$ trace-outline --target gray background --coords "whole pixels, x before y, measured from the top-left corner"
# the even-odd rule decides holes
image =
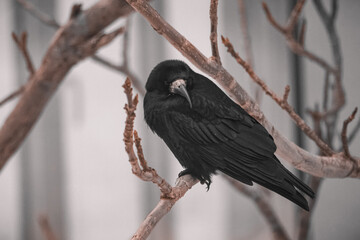
[[[75,67],[67,76],[24,145],[12,158],[0,174],[0,239],[42,239],[36,220],[41,213],[47,213],[56,234],[62,239],[129,239],[145,216],[155,205],[159,198],[159,190],[152,184],[143,182],[132,175],[122,140],[122,135],[125,117],[123,107],[125,100],[122,87],[125,77],[103,67],[91,60],[86,60]],[[210,192],[206,192],[205,187],[198,184],[178,203],[153,232],[150,239],[270,239],[268,227],[252,202],[232,189],[222,177],[215,176]],[[13,0],[0,0],[0,64],[1,68],[0,99],[25,82],[28,75],[22,59],[11,38],[11,31],[18,33],[25,30],[29,32],[29,48],[35,64],[39,66],[54,31],[27,14]],[[321,189],[318,204],[314,213],[314,223],[311,234],[313,239],[360,239],[360,185],[358,179],[326,179]],[[245,1],[248,7],[248,20],[256,71],[276,93],[282,94],[285,85],[290,84],[294,76],[291,70],[291,58],[284,39],[267,21],[261,7],[261,1]],[[354,107],[359,105],[360,76],[360,38],[359,23],[360,1],[340,1],[337,23],[344,60],[344,82],[347,104],[340,114],[341,120],[347,117]],[[154,1],[153,6],[181,33],[206,55],[210,57],[209,32],[209,1],[171,0],[167,1]],[[185,59],[170,45],[159,36],[138,14],[131,16],[131,23],[129,52],[131,68],[141,80],[145,81],[153,66],[161,60],[172,58]],[[174,182],[181,167],[162,143],[144,124],[141,106],[137,113],[136,126],[143,140],[145,154],[149,164],[170,182]],[[308,1],[305,7],[304,16],[307,20],[306,48],[327,59],[331,59],[330,47],[324,28],[314,9],[312,2]],[[229,37],[237,50],[244,57],[244,50],[240,28],[237,1],[219,1],[219,34]],[[303,102],[306,107],[313,107],[315,102],[320,102],[324,76],[323,70],[309,61],[303,60]],[[262,109],[278,130],[294,141],[294,126],[287,115],[268,96],[263,96]],[[296,236],[295,209],[293,204],[273,194],[271,200],[280,219],[285,226],[290,236]],[[66,22],[72,5],[77,2],[69,0],[57,1],[35,0],[34,4],[47,13],[52,14],[62,23]],[[224,65],[250,93],[253,89],[252,84],[243,70],[228,54],[224,46],[219,47]],[[267,2],[278,22],[286,22],[290,0],[272,0]],[[115,61],[121,62],[121,38],[101,50],[101,54]],[[4,121],[16,101],[0,108],[0,124]],[[350,146],[351,154],[360,156],[359,135]],[[314,145],[307,140],[306,146],[316,153]],[[84,9],[97,1],[85,1]],[[122,25],[121,20],[109,28]]]

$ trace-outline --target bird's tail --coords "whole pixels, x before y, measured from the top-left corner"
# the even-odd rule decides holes
[[[276,161],[273,163],[272,168],[276,171],[275,175],[281,178],[283,180],[276,180],[271,177],[264,171],[263,167],[258,166],[257,171],[241,168],[233,162],[231,164],[229,161],[227,167],[219,170],[232,177],[246,184],[251,185],[253,181],[277,193],[293,202],[309,212],[308,202],[300,192],[302,192],[312,198],[314,198],[315,195],[311,188],[304,183],[283,166],[274,154],[272,159]]]
[[[315,194],[311,188],[304,183],[287,169],[282,165],[275,155],[274,157],[277,161],[280,168],[284,175],[284,179],[285,181],[280,185],[275,185],[268,182],[264,182],[258,181],[257,182],[262,185],[269,188],[274,191],[293,202],[309,212],[309,208],[307,200],[304,197],[299,191],[300,191],[305,194],[314,199],[315,195]]]

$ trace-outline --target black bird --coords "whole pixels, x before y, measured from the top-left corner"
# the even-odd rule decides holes
[[[283,166],[274,154],[276,146],[272,137],[262,125],[231,99],[209,79],[195,72],[184,62],[177,60],[168,60],[160,63],[152,70],[146,84],[146,94],[144,100],[144,109],[145,119],[151,130],[162,138],[178,160],[185,169],[179,175],[191,174],[209,187],[211,183],[211,176],[218,170],[246,184],[251,185],[255,182],[279,194],[292,201],[304,209],[309,210],[308,203],[298,190],[313,198],[314,194],[312,190]]]

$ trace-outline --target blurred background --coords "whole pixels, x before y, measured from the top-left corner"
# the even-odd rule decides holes
[[[55,234],[61,239],[108,239],[129,239],[150,210],[155,206],[159,199],[159,189],[151,183],[144,183],[132,174],[122,139],[125,117],[123,107],[126,101],[122,86],[126,76],[107,68],[89,58],[74,67],[65,79],[20,150],[12,157],[0,174],[0,240],[24,240],[43,239],[37,220],[41,214],[47,215]],[[238,192],[221,176],[214,176],[210,191],[206,192],[206,187],[198,184],[185,195],[155,229],[149,238],[158,240],[203,239],[213,240],[226,239],[270,239],[272,235],[269,227],[253,202]],[[269,24],[262,9],[260,0],[246,0],[245,4],[255,70],[275,92],[281,95],[286,84],[292,85],[291,102],[300,113],[322,101],[324,71],[311,61],[298,59],[288,50],[284,37]],[[14,0],[0,0],[0,66],[2,78],[0,82],[0,100],[27,81],[28,73],[22,57],[11,37],[11,32],[28,31],[28,45],[34,64],[38,67],[55,31],[29,14]],[[319,193],[309,239],[360,239],[360,179],[325,179]],[[337,25],[343,57],[343,76],[347,102],[340,114],[334,145],[338,147],[342,122],[360,102],[360,64],[360,2],[355,0],[339,1]],[[189,62],[151,28],[139,14],[131,14],[130,22],[128,52],[130,69],[144,84],[152,68],[159,62],[166,59],[179,59]],[[156,0],[151,3],[166,20],[207,56],[211,55],[209,39],[209,0]],[[141,98],[137,113],[136,128],[143,139],[144,152],[149,165],[154,168],[173,185],[182,168],[163,143],[144,124]],[[324,28],[312,2],[307,1],[302,17],[307,19],[306,48],[332,62],[331,47]],[[240,26],[239,4],[234,0],[219,2],[219,34],[230,38],[240,55],[244,57],[245,51]],[[316,154],[318,149],[306,138],[301,137],[286,113],[270,97],[262,96],[262,109],[270,120],[281,133]],[[56,19],[61,24],[66,23],[73,3],[82,3],[84,10],[97,1],[47,0],[32,0],[33,4]],[[270,200],[279,218],[291,238],[297,235],[297,220],[298,209],[290,202],[272,193]],[[253,93],[254,87],[245,72],[229,55],[221,44],[220,53],[225,67],[249,93]],[[284,24],[295,1],[285,0],[267,0],[274,17]],[[122,36],[102,49],[99,54],[114,62],[122,62]],[[18,100],[14,100],[0,108],[0,123],[2,124]],[[360,155],[360,133],[349,147],[353,155]],[[109,29],[125,25],[124,20],[118,20]],[[349,125],[349,132],[356,126],[357,120]],[[324,4],[328,7],[331,1],[325,0]],[[310,117],[304,114],[307,121],[311,123]]]

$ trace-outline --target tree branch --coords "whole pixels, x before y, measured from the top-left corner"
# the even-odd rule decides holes
[[[28,72],[29,70],[30,75],[29,80],[33,74],[34,76],[35,71],[30,55],[27,48],[27,33],[23,31],[20,38],[14,33],[12,33],[12,37],[15,43],[16,43],[24,58],[27,66]],[[25,90],[26,83],[18,89],[0,101],[0,107],[5,104],[9,101],[18,96]]]
[[[349,176],[359,178],[360,174],[359,168],[360,162],[360,158],[356,157],[357,164],[353,172],[353,162],[341,153],[337,153],[331,156],[320,156],[312,154],[298,146],[281,135],[267,119],[257,105],[227,71],[220,65],[213,61],[209,61],[196,47],[170,25],[147,3],[142,0],[127,0],[128,3],[141,14],[150,23],[154,30],[164,37],[182,54],[199,69],[213,78],[221,85],[228,94],[250,114],[258,120],[269,132],[273,136],[278,147],[277,152],[278,155],[299,169],[317,176],[326,177],[345,177]]]
[[[6,97],[2,100],[0,102],[0,107],[8,102],[21,94],[22,94],[23,90],[24,92],[25,86],[24,84],[23,86],[22,86],[18,89]]]
[[[157,205],[148,215],[141,224],[131,239],[134,240],[143,240],[147,238],[155,226],[162,218],[164,216],[170,211],[173,206],[180,198],[184,196],[187,191],[191,189],[191,187],[198,183],[199,181],[189,175],[185,175],[177,179],[177,183],[175,187],[172,188],[173,192],[176,197],[172,198],[166,198],[162,197]]]
[[[287,112],[300,129],[314,141],[318,146],[320,148],[329,156],[335,153],[326,143],[322,141],[319,137],[311,128],[294,110],[288,102],[287,99],[290,91],[290,87],[286,85],[285,92],[283,98],[280,98],[274,91],[270,89],[264,81],[258,77],[249,64],[241,58],[238,54],[234,49],[229,39],[222,37],[223,44],[226,46],[228,51],[235,59],[245,70],[254,81],[262,88],[264,92],[268,95],[283,109]]]
[[[56,29],[58,29],[60,26],[55,19],[41,11],[36,8],[32,3],[25,0],[17,0],[18,3],[21,4],[24,9],[25,9],[36,18],[47,25],[52,27]]]
[[[19,39],[15,33],[12,33],[12,37],[15,42],[23,55],[29,72],[31,77],[35,72],[35,70],[29,53],[27,47],[27,34],[28,33],[24,32],[21,34],[21,38]]]
[[[44,57],[41,65],[31,78],[27,86],[17,104],[6,120],[0,131],[0,171],[9,158],[18,148],[36,122],[47,103],[71,68],[80,61],[85,58],[92,55],[102,46],[106,44],[114,38],[121,30],[117,30],[109,34],[102,34],[101,31],[107,26],[119,17],[128,15],[133,9],[123,0],[110,0],[99,2],[88,9],[79,13],[79,15],[71,19],[57,31]]]
[[[137,94],[133,99],[132,94],[131,81],[128,77],[123,85],[128,102],[124,107],[127,116],[125,124],[124,137],[125,149],[129,157],[129,161],[132,167],[132,173],[144,181],[150,181],[157,185],[161,192],[161,198],[158,204],[149,214],[142,223],[132,238],[138,240],[146,239],[162,217],[168,213],[176,202],[185,195],[185,194],[191,187],[199,182],[198,180],[189,175],[186,175],[179,178],[175,187],[173,187],[157,174],[156,170],[148,166],[143,153],[140,141],[142,140],[138,136],[137,132],[133,130],[135,117],[136,117],[135,112],[138,101]],[[137,149],[137,157],[133,148],[134,142]]]
[[[218,4],[218,0],[211,0],[210,9],[210,13],[209,11],[211,26],[210,38],[212,53],[212,59],[215,61],[219,64],[221,64],[221,61],[218,48],[218,42],[217,37],[218,39],[217,31],[218,19],[217,12]]]
[[[140,94],[141,96],[145,96],[145,91],[142,84],[135,75],[128,67],[128,59],[127,54],[128,46],[128,42],[127,38],[128,38],[129,20],[127,19],[124,33],[123,48],[123,65],[117,65],[102,57],[98,55],[92,56],[92,59],[101,64],[111,69],[121,73],[127,76],[129,76],[132,81],[134,86]],[[43,12],[39,10],[33,5],[31,3],[24,0],[18,0],[19,3],[31,14],[37,18],[45,24],[57,29],[60,27],[60,26],[55,19]],[[76,8],[71,10],[70,19],[73,15],[75,16],[81,12],[81,5],[75,3]]]
[[[350,116],[345,120],[344,119],[342,131],[341,133],[343,148],[344,155],[348,158],[352,159],[349,149],[348,143],[347,132],[347,127],[350,122],[354,119],[357,112],[358,108],[356,107]]]
[[[304,56],[315,62],[328,71],[334,74],[337,74],[337,70],[321,58],[312,53],[308,51],[298,42],[294,38],[292,33],[296,22],[304,4],[306,0],[299,0],[293,10],[288,21],[287,25],[284,27],[277,23],[273,17],[266,3],[264,2],[262,3],[264,11],[267,17],[269,22],[280,32],[285,35],[289,48],[294,52],[299,55]]]

